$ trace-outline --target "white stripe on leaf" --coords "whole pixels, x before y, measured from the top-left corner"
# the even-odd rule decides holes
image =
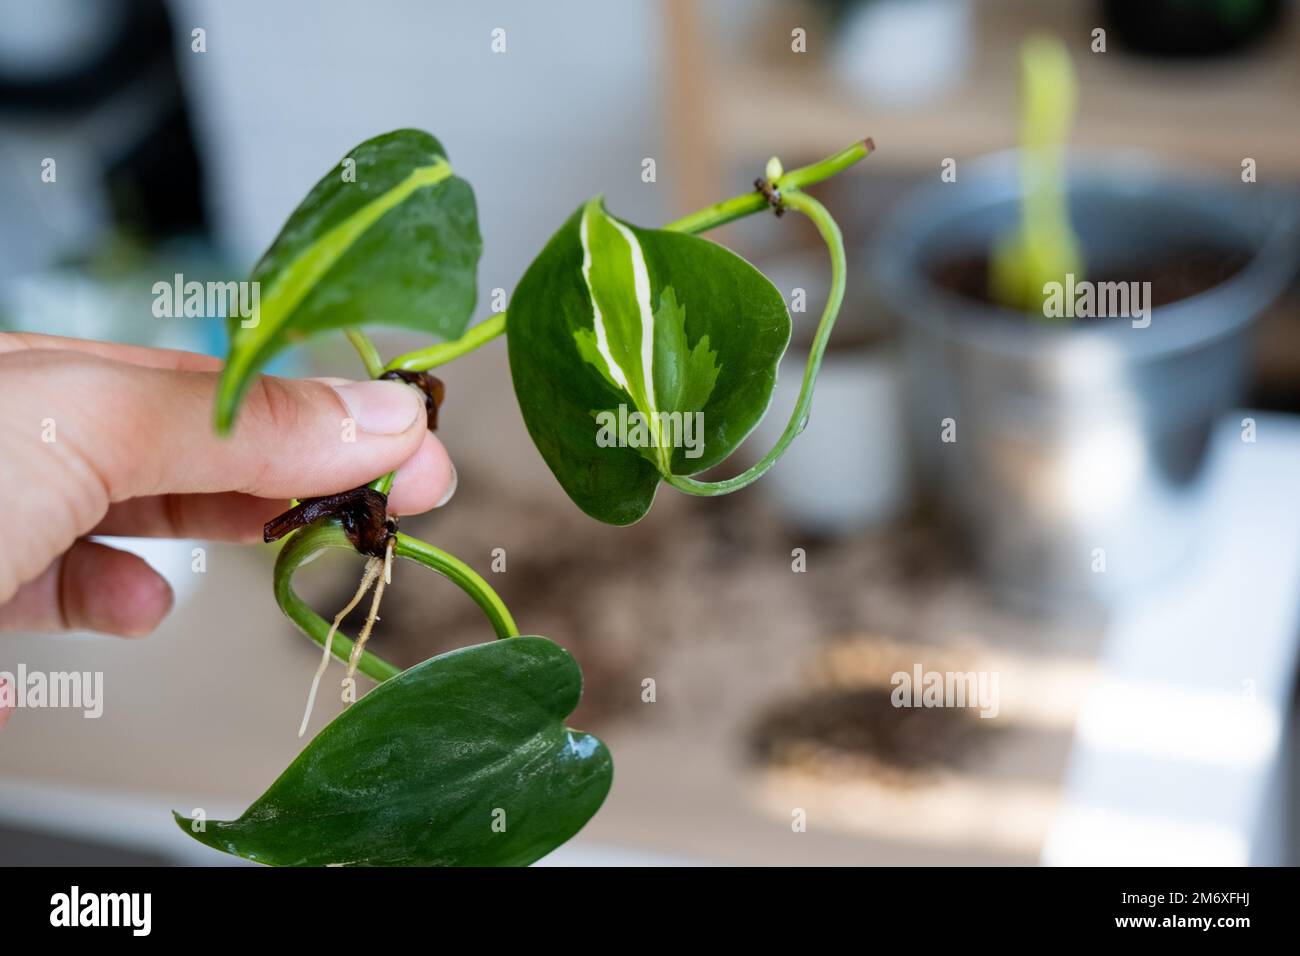
[[[582,272],[593,311],[593,325],[597,351],[604,363],[606,377],[631,395],[626,375],[621,367],[615,360],[610,349],[604,319],[595,295],[591,277],[592,257],[590,247],[588,220],[592,206],[590,202],[585,209],[580,221],[580,239],[583,255]]]
[[[606,214],[608,221],[624,238],[630,249],[636,299],[640,318],[641,340],[641,368],[644,394],[649,405],[647,411],[652,418],[657,418],[657,404],[652,370],[654,353],[655,328],[649,275],[642,248],[634,234],[624,225]]]
[[[717,353],[709,348],[709,336],[702,336],[694,348],[688,347],[685,330],[685,309],[679,305],[671,285],[662,290],[658,310],[654,305],[654,294],[644,250],[635,232],[606,213],[598,198],[590,200],[581,215],[579,233],[582,250],[582,273],[592,311],[593,329],[579,328],[573,332],[578,352],[612,387],[626,395],[642,416],[652,436],[650,458],[664,475],[670,473],[673,447],[666,439],[661,406],[670,413],[697,413],[703,408],[718,378]],[[654,374],[660,365],[664,376],[662,396]],[[634,331],[631,324],[635,318],[640,327]]]

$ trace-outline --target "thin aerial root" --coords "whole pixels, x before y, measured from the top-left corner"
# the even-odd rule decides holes
[[[380,559],[371,557],[367,560],[359,587],[350,601],[335,617],[323,644],[322,657],[312,681],[304,715],[298,733],[299,738],[303,737],[313,710],[320,681],[327,668],[331,655],[333,638],[343,619],[358,605],[377,578],[382,565]],[[391,547],[388,554],[391,560]]]
[[[393,556],[394,540],[391,536],[386,545],[385,557],[382,564],[383,572],[376,585],[369,613],[362,629],[354,643],[348,664],[347,679],[353,680],[361,656],[376,621],[386,586],[391,580],[391,572]]]

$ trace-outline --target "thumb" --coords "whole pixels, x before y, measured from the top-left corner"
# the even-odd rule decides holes
[[[32,352],[28,357],[49,365],[25,391],[25,404],[36,394],[44,408],[32,410],[57,422],[57,445],[98,477],[112,502],[149,494],[237,491],[270,498],[313,496],[352,488],[396,468],[417,452],[427,428],[424,399],[407,385],[390,381],[294,380],[263,376],[250,388],[232,434],[225,438],[215,435],[211,413],[218,379],[217,373],[146,368],[86,356],[45,358],[58,353]]]

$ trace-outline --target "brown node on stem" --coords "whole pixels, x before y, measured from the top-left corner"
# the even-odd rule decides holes
[[[755,189],[762,194],[767,201],[773,207],[776,217],[782,217],[785,209],[779,189],[770,181],[762,176],[753,181]]]
[[[438,378],[428,372],[419,372],[394,369],[380,375],[381,379],[401,381],[415,386],[424,394],[427,416],[428,430],[436,431],[438,419],[438,411],[445,398],[445,384]]]
[[[357,551],[367,556],[384,558],[388,543],[397,530],[397,519],[387,516],[387,495],[366,485],[333,495],[303,499],[299,504],[267,522],[264,527],[264,541],[269,543],[278,540],[293,531],[327,517],[337,518],[349,540]]]

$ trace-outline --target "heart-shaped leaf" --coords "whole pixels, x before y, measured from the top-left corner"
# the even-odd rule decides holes
[[[598,197],[587,202],[565,223],[526,272],[513,295],[507,318],[508,347],[515,390],[531,438],[567,493],[587,514],[613,524],[632,524],[648,511],[662,475],[696,475],[726,458],[758,423],[770,403],[777,365],[790,337],[790,319],[781,295],[764,275],[743,259],[711,241],[675,232],[640,229],[608,215]]]
[[[252,273],[257,304],[250,317],[230,317],[231,344],[217,399],[217,427],[222,431],[229,429],[242,396],[257,371],[292,338],[336,327],[381,324],[413,328],[447,338],[460,337],[469,322],[476,300],[476,270],[482,247],[473,192],[468,183],[454,175],[440,142],[426,132],[404,128],[362,142],[318,182],[292,215]]]
[[[379,685],[327,726],[259,799],[236,821],[207,821],[201,831],[195,822],[176,814],[180,827],[208,846],[259,862],[276,865],[528,865],[571,838],[600,807],[612,782],[612,762],[604,744],[592,736],[563,726],[581,696],[581,674],[571,655],[546,638],[527,635],[460,649],[426,661]]]

